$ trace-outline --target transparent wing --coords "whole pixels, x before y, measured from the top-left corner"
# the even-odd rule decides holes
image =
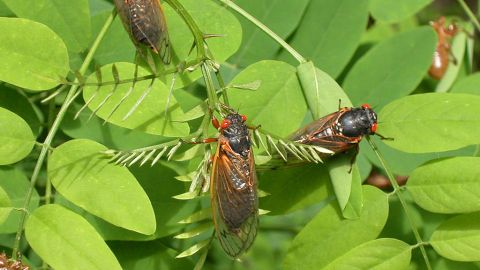
[[[213,217],[217,236],[224,251],[230,256],[235,258],[239,256],[251,246],[256,236],[258,225],[258,201],[256,189],[257,180],[254,165],[253,155],[251,151],[247,159],[244,159],[231,150],[229,146],[220,140],[220,142],[214,159],[211,182],[211,197],[213,213]]]

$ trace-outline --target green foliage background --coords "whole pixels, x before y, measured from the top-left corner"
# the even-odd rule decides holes
[[[174,53],[173,63],[161,69],[159,78],[154,80],[147,67],[138,67],[138,80],[133,88],[135,49],[118,18],[112,20],[113,1],[99,0],[0,0],[0,222],[0,247],[9,254],[17,248],[31,269],[191,269],[195,267],[207,269],[480,269],[480,157],[480,75],[475,72],[478,66],[477,37],[469,37],[478,21],[465,15],[468,10],[461,0],[444,3],[428,0],[299,0],[295,1],[237,0],[233,5],[227,0],[167,0],[163,4]],[[211,86],[228,93],[229,106],[248,116],[248,125],[262,127],[253,137],[267,140],[255,150],[262,213],[258,235],[251,249],[238,261],[227,258],[216,241],[210,242],[213,229],[210,213],[208,192],[199,195],[188,188],[205,169],[212,146],[182,144],[180,139],[215,136],[215,130],[204,128],[210,119],[208,112],[215,104]],[[350,156],[342,154],[319,164],[286,165],[279,157],[287,152],[279,141],[310,121],[337,110],[339,98],[344,106],[358,106],[368,102],[379,114],[379,134],[395,139],[386,142],[372,137],[376,151],[364,139],[351,175]],[[438,38],[427,22],[441,15],[455,18],[462,29],[451,42],[456,65],[451,62],[445,76],[437,82],[427,76]],[[372,172],[388,176],[409,176],[406,186],[380,188],[366,184]],[[296,50],[297,54],[265,34],[261,27],[232,9],[235,4],[243,8]],[[193,22],[203,33],[221,35],[206,40],[208,53],[204,56],[198,46],[190,53],[195,38],[190,29]],[[172,3],[181,3],[194,22],[186,20]],[[151,90],[130,116],[124,119],[146,89]]]

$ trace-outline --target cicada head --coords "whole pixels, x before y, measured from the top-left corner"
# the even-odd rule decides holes
[[[336,128],[338,132],[347,137],[356,137],[375,134],[377,127],[377,114],[373,110],[367,103],[358,108],[353,108],[347,111],[340,116],[336,124]]]

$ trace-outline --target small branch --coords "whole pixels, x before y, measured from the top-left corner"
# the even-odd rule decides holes
[[[36,183],[49,149],[51,148],[51,144],[53,140],[69,106],[72,102],[79,87],[77,85],[73,85],[70,89],[50,129],[44,142],[30,181],[30,187],[26,196],[25,199],[23,208],[27,209],[30,203]],[[100,43],[110,27],[116,15],[115,9],[108,18],[93,44],[80,69],[79,73],[83,75],[87,70]],[[24,213],[21,216],[18,228],[16,234],[15,241],[13,246],[12,257],[15,261],[17,258],[17,254],[19,250],[21,239],[27,215],[28,214]]]
[[[474,24],[477,29],[477,31],[480,31],[480,23],[478,19],[477,19],[475,15],[465,2],[464,0],[457,0],[457,1],[463,9],[467,15]]]
[[[400,190],[401,189],[386,163],[383,157],[379,152],[378,149],[373,141],[370,137],[367,137],[367,140],[370,145],[381,163],[386,173],[391,184],[394,189],[394,191],[398,198],[407,217],[407,219],[413,232],[418,245],[420,249],[428,270],[432,269],[429,259],[424,246],[424,245],[420,243],[425,243],[421,237],[411,213],[408,209],[408,206]]]
[[[286,42],[274,32],[269,28],[257,19],[237,5],[230,0],[218,0],[237,12],[238,13],[254,24],[268,35],[278,43],[294,57],[299,63],[304,63],[308,61],[305,58]]]

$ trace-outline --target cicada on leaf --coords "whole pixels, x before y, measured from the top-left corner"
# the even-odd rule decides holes
[[[213,219],[217,237],[223,249],[230,257],[237,258],[251,246],[256,236],[259,222],[258,198],[257,195],[257,177],[255,169],[253,153],[248,129],[245,123],[246,117],[237,113],[229,113],[220,124],[216,118],[212,121],[214,125],[220,132],[217,149],[213,159],[210,183],[211,201],[213,212]]]
[[[146,47],[159,56],[165,64],[169,64],[171,61],[171,49],[166,21],[164,13],[161,4],[159,0],[114,0],[115,5],[122,22],[131,39],[137,48],[138,51],[145,57],[145,47]]]

